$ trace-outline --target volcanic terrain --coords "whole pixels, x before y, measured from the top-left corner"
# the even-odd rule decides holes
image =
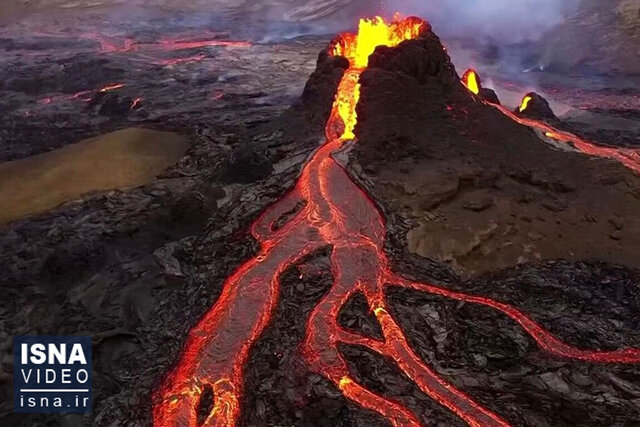
[[[544,109],[544,101],[533,96],[513,113],[490,93],[462,79],[430,24],[418,18],[361,20],[359,33],[345,33],[331,40],[304,38],[270,44],[251,43],[216,34],[210,36],[139,34],[125,41],[88,35],[73,42],[48,33],[36,39],[3,38],[14,58],[4,63],[4,74],[21,61],[20,72],[3,81],[2,158],[7,161],[27,158],[87,137],[135,125],[185,135],[190,143],[183,157],[152,180],[111,183],[111,190],[67,197],[69,203],[6,223],[0,232],[0,316],[3,350],[0,425],[145,425],[348,426],[424,425],[633,426],[640,417],[640,161],[637,150],[608,141],[592,141]],[[29,334],[91,334],[94,346],[93,414],[14,414],[11,407],[12,335]],[[55,135],[48,126],[53,117],[65,124]],[[51,67],[51,56],[77,65]],[[98,47],[100,51],[81,56],[77,53]]]

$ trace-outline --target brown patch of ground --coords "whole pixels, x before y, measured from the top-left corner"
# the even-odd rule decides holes
[[[447,263],[462,276],[469,277],[514,266],[522,263],[550,259],[580,260],[594,258],[636,267],[640,265],[638,254],[640,243],[637,195],[625,194],[624,185],[608,187],[609,194],[590,197],[584,192],[559,193],[520,179],[497,174],[481,185],[469,185],[471,178],[481,182],[483,177],[482,171],[451,162],[424,161],[402,166],[409,173],[387,170],[379,175],[379,190],[385,200],[404,207],[403,217],[410,218],[415,225],[407,234],[406,243],[411,252]]]
[[[132,128],[111,133],[64,147],[54,151],[15,161],[0,164],[0,223],[6,223],[26,215],[45,211],[67,201],[73,200],[91,191],[104,190],[139,186],[150,182],[163,170],[183,156],[187,147],[186,139],[176,134],[145,129]]]

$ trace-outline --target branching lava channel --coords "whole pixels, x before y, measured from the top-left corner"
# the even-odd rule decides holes
[[[498,415],[484,408],[440,377],[415,354],[405,338],[404,333],[389,313],[385,300],[385,287],[392,284],[494,308],[518,322],[543,349],[558,356],[595,362],[640,363],[640,350],[631,349],[609,352],[595,352],[580,350],[560,341],[515,307],[478,296],[469,295],[426,284],[415,283],[391,272],[384,250],[385,222],[375,205],[330,155],[353,137],[359,93],[359,77],[367,66],[369,55],[380,45],[392,47],[430,31],[429,24],[416,18],[386,22],[380,18],[360,21],[359,34],[343,34],[330,53],[346,57],[351,64],[341,80],[326,131],[327,139],[305,166],[296,185],[289,193],[263,213],[252,226],[252,235],[262,244],[259,254],[248,261],[226,280],[221,296],[212,308],[190,332],[180,361],[155,396],[153,418],[155,426],[198,426],[197,412],[200,396],[207,385],[214,391],[214,405],[204,424],[211,426],[234,426],[239,418],[244,369],[250,348],[270,322],[277,300],[280,274],[303,257],[324,246],[332,246],[331,262],[334,281],[331,289],[309,316],[302,352],[310,368],[332,381],[345,396],[363,407],[378,412],[396,426],[420,425],[418,417],[400,404],[371,392],[351,377],[346,363],[338,349],[338,343],[363,345],[395,361],[399,367],[425,393],[472,426],[507,426],[507,422]],[[384,340],[376,340],[347,331],[337,324],[340,307],[356,292],[363,292],[382,328]],[[273,222],[305,200],[304,209],[275,231]]]

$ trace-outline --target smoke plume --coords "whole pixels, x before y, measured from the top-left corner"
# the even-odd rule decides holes
[[[516,42],[528,39],[535,40],[546,31],[563,21],[566,15],[575,9],[580,0],[427,0],[402,0],[385,2],[385,13],[398,11],[404,14],[422,16],[429,20],[434,27],[435,31],[443,36],[473,36],[511,42]]]

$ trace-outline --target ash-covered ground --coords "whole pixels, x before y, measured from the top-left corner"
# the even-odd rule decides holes
[[[179,25],[143,23],[136,29],[109,26],[107,31],[63,25],[35,27],[24,24],[2,30],[0,49],[0,161],[24,159],[115,130],[138,127],[178,133],[190,143],[183,158],[143,186],[91,193],[53,209],[0,225],[0,328],[2,351],[0,424],[21,426],[150,425],[151,394],[177,360],[188,331],[215,302],[225,278],[257,249],[247,228],[257,215],[292,187],[305,160],[322,141],[324,127],[343,68],[334,62],[315,63],[330,37],[301,37],[268,42],[247,36],[233,26]],[[640,346],[640,222],[640,178],[617,163],[553,149],[525,128],[470,97],[442,52],[411,42],[394,51],[380,50],[374,66],[364,74],[357,142],[340,156],[351,174],[379,205],[388,223],[387,249],[397,273],[516,305],[566,342],[584,349],[612,350]],[[567,361],[545,354],[516,322],[493,310],[404,289],[391,289],[388,299],[414,350],[443,377],[516,426],[634,426],[640,418],[640,367]],[[308,314],[332,284],[326,247],[284,273],[275,319],[252,349],[246,371],[241,423],[249,425],[384,426],[386,421],[346,400],[332,384],[308,370],[298,352]],[[15,415],[12,408],[13,336],[22,334],[90,334],[93,338],[93,414],[85,415]],[[458,418],[422,393],[390,362],[360,347],[342,347],[355,379],[377,393],[396,399],[417,414],[425,425],[464,425]],[[640,134],[640,108],[632,103],[622,110],[606,102],[588,110],[589,118],[562,126],[610,145],[633,145]],[[571,106],[600,97],[627,97],[619,88],[591,87],[581,81],[548,75],[558,88],[556,102]],[[340,312],[340,324],[374,337],[380,330],[365,304],[354,297]],[[618,130],[608,117],[622,115]]]

